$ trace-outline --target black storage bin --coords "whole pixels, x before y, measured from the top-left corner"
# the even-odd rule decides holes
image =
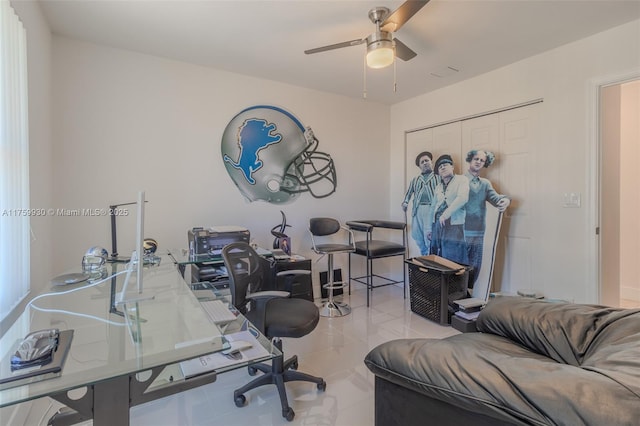
[[[467,292],[470,267],[463,265],[464,271],[451,269],[444,266],[440,267],[434,264],[427,267],[418,264],[412,258],[405,261],[408,265],[409,275],[410,303],[412,312],[432,321],[445,325],[450,324],[452,315],[455,310],[453,301],[468,297]]]

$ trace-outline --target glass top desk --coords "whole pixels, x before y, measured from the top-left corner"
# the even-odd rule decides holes
[[[168,254],[176,264],[182,266],[190,264],[203,263],[220,264],[221,266],[224,262],[221,255],[211,254],[190,254],[187,249],[177,249],[169,249]],[[256,250],[257,254],[265,258],[269,258],[273,257],[273,252],[257,246]]]
[[[223,282],[227,282],[227,273],[220,270],[220,267],[224,266],[224,261],[221,255],[212,253],[200,254],[191,254],[188,249],[172,248],[168,250],[168,255],[177,266],[180,272],[186,280],[193,283],[201,280],[210,281],[212,287],[217,287],[221,288],[228,287],[228,285],[219,286],[218,279]],[[187,265],[205,265],[214,267],[216,271],[213,276],[203,279],[198,279],[188,272]],[[273,260],[274,258],[272,251],[258,247],[254,249],[264,260]]]
[[[86,286],[88,282],[46,289],[54,294],[35,301],[14,324],[22,337],[31,331],[52,328],[75,331],[61,376],[13,387],[2,386],[0,390],[0,408],[45,396],[49,396],[71,408],[52,420],[52,424],[60,425],[73,424],[93,418],[93,425],[128,425],[130,407],[215,381],[217,373],[244,366],[249,362],[242,362],[185,379],[177,363],[223,349],[224,335],[238,331],[248,324],[242,315],[222,329],[211,323],[207,315],[170,258],[164,255],[159,266],[144,267],[143,295],[153,296],[152,299],[113,305],[114,298],[124,283],[124,274],[106,280],[92,287],[72,292],[66,291]],[[258,341],[270,355],[250,362],[257,362],[283,355],[266,338],[258,333]],[[124,269],[125,264],[107,264],[108,275]],[[86,388],[86,392],[80,397],[70,390]],[[221,297],[212,292],[210,298]],[[13,353],[18,342],[8,352]],[[8,362],[8,357],[1,362]]]

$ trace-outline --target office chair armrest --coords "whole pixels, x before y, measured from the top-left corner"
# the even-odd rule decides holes
[[[247,299],[259,301],[263,300],[267,300],[275,298],[286,298],[290,297],[290,293],[285,291],[277,291],[261,291],[253,293],[246,296]]]

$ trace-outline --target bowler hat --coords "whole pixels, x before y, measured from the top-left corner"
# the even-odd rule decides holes
[[[431,161],[433,158],[432,154],[431,153],[427,151],[424,151],[422,152],[416,156],[415,161],[416,166],[420,167],[420,160],[424,155],[428,156]]]
[[[441,165],[444,164],[448,164],[446,163],[453,165],[453,161],[451,156],[446,154],[444,154],[439,157],[436,162],[434,170],[435,174],[438,174],[438,170]]]

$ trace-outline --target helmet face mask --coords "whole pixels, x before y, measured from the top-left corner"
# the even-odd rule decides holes
[[[335,192],[337,180],[334,163],[328,154],[317,151],[318,142],[310,128],[305,128],[297,118],[282,108],[264,105],[244,109],[230,121],[223,134],[221,149],[224,164],[228,173],[244,197],[250,202],[260,200],[275,204],[283,204],[293,202],[300,193],[308,192],[315,198],[323,198]]]
[[[108,252],[103,248],[99,246],[93,246],[88,249],[82,259],[82,272],[90,274],[99,274],[105,269],[108,256]]]

